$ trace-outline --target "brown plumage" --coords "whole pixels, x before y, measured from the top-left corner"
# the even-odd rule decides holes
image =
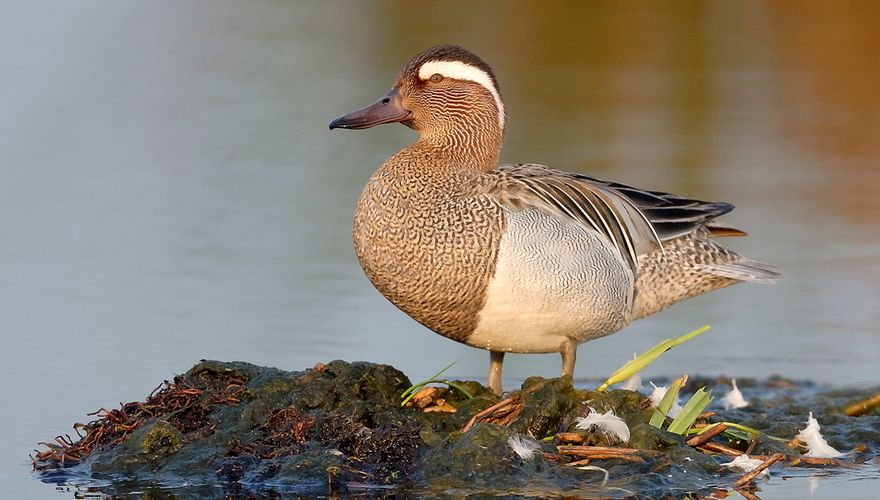
[[[497,166],[507,118],[495,75],[485,62],[459,46],[436,46],[418,55],[400,72],[391,91],[376,103],[331,122],[331,128],[364,129],[381,123],[400,122],[420,132],[418,140],[390,157],[368,180],[355,212],[354,241],[357,256],[368,278],[393,304],[441,336],[491,351],[489,385],[501,392],[501,365],[504,352],[561,352],[564,375],[573,373],[577,344],[615,332],[630,322],[687,298],[741,281],[772,282],[778,275],[766,265],[741,256],[719,245],[712,236],[746,234],[715,219],[733,209],[731,204],[706,202],[656,191],[649,191],[532,164]]]

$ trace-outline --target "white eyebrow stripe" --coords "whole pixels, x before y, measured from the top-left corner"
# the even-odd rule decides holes
[[[489,91],[494,98],[498,111],[499,128],[504,129],[505,117],[504,108],[499,94],[489,74],[483,70],[475,66],[459,61],[435,61],[425,62],[419,69],[419,78],[424,81],[429,79],[433,74],[437,74],[454,79],[470,81],[481,85]]]

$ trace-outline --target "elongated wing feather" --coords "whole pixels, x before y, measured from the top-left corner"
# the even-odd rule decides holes
[[[618,249],[622,257],[635,271],[638,256],[661,247],[663,242],[685,235],[700,228],[718,228],[717,234],[742,234],[739,230],[719,223],[715,226],[708,224],[711,220],[732,210],[733,206],[727,203],[698,201],[663,192],[642,190],[621,184],[603,181],[580,174],[555,170],[537,164],[503,165],[490,174],[487,191],[505,205],[514,209],[534,208],[552,216],[573,220],[602,234]]]

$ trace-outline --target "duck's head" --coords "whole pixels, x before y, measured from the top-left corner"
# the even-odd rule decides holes
[[[363,129],[385,123],[400,122],[419,132],[423,138],[462,137],[477,135],[500,142],[505,126],[505,111],[499,88],[492,69],[479,57],[463,48],[451,45],[438,45],[430,48],[419,54],[408,63],[399,74],[392,88],[387,94],[371,105],[340,117],[330,123],[330,128]]]

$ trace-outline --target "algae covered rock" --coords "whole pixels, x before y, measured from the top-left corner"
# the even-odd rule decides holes
[[[148,472],[156,469],[167,463],[167,459],[180,450],[184,444],[184,436],[179,430],[166,421],[158,419],[152,419],[142,425],[125,440],[107,453],[96,457],[91,467],[92,472],[109,471],[131,475],[141,470]]]
[[[512,429],[520,433],[543,437],[560,431],[560,425],[564,418],[579,408],[583,399],[575,390],[570,377],[565,377],[553,379],[546,379],[539,377],[530,377],[524,381],[520,395],[522,402],[522,409],[516,421],[511,424]]]
[[[507,442],[514,433],[508,428],[492,424],[478,424],[465,433],[452,433],[446,442],[434,447],[426,453],[425,472],[432,477],[437,478],[447,477],[469,481],[480,480],[485,481],[497,476],[514,474],[518,468],[526,464],[533,464],[535,460],[544,461],[540,458],[524,460],[513,451]]]
[[[295,373],[238,362],[204,361],[156,389],[145,401],[127,403],[114,410],[100,410],[92,423],[75,425],[81,439],[61,437],[34,457],[34,467],[47,480],[58,482],[67,477],[81,485],[84,478],[112,485],[112,494],[196,484],[234,494],[252,493],[314,495],[381,492],[419,495],[485,493],[516,495],[552,495],[623,497],[634,491],[649,495],[698,486],[697,490],[731,482],[735,474],[719,466],[732,453],[751,447],[756,454],[780,451],[795,460],[801,455],[776,436],[790,437],[801,426],[798,400],[787,396],[774,401],[759,401],[733,415],[761,431],[751,440],[717,436],[715,448],[689,446],[684,437],[648,425],[652,411],[643,395],[629,391],[592,392],[573,388],[571,378],[530,378],[503,400],[475,381],[454,381],[454,388],[429,389],[419,404],[401,408],[401,395],[412,383],[402,372],[388,365],[334,361]],[[868,461],[878,452],[877,416],[869,414],[853,419],[839,412],[823,418],[823,427],[835,445],[844,447],[847,434],[866,441],[866,450],[855,458]],[[625,421],[630,430],[629,443],[620,443],[598,430],[577,429],[577,417],[610,410]],[[832,412],[863,392],[815,396],[809,403]]]
[[[240,363],[202,362],[153,393],[145,402],[132,403],[102,414],[102,418],[84,427],[88,434],[66,450],[66,465],[73,464],[96,477],[109,477],[167,484],[202,482],[244,482],[271,483],[299,491],[326,490],[328,478],[339,477],[341,482],[367,479],[380,485],[410,474],[416,465],[422,443],[419,433],[423,426],[421,414],[399,408],[399,394],[411,384],[406,376],[388,365],[335,361],[298,373]]]

